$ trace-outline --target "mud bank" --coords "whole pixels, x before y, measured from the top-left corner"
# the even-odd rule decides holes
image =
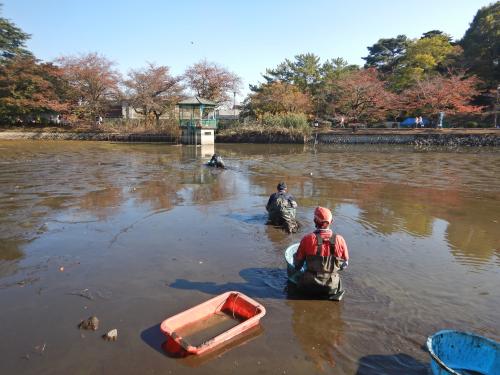
[[[178,143],[178,138],[173,136],[161,134],[130,134],[108,133],[93,133],[89,132],[85,133],[57,132],[13,132],[0,132],[0,139],[7,140],[18,140],[22,139],[29,140],[64,140],[87,141],[100,141],[123,142],[159,142]]]

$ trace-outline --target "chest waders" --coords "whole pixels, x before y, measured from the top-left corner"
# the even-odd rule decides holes
[[[329,256],[321,256],[322,251],[323,239],[318,231],[316,234],[317,244],[316,255],[306,255],[307,268],[299,282],[299,287],[309,294],[327,296],[333,300],[340,300],[344,293],[339,273],[340,267],[340,261],[334,255],[336,234],[334,234],[328,239],[329,243]]]
[[[295,219],[296,212],[295,208],[291,207],[287,196],[283,193],[279,193],[269,212],[269,221],[275,225],[283,226],[288,232],[292,233],[297,231],[298,225]]]

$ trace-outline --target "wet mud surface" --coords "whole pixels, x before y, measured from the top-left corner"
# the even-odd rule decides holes
[[[500,152],[496,149],[424,149],[402,146],[215,145],[229,168],[215,171],[204,166],[215,149],[183,146],[114,144],[94,142],[0,141],[0,318],[3,333],[0,342],[0,374],[207,374],[427,374],[429,358],[423,347],[428,336],[441,329],[469,330],[499,341],[500,269]],[[268,311],[259,328],[203,358],[171,358],[161,349],[165,339],[158,328],[162,320],[228,290],[238,290],[263,304]],[[304,299],[287,293],[284,249],[312,229],[312,212],[318,203],[334,210],[334,230],[346,239],[352,260],[342,278],[347,292],[341,303]],[[284,179],[298,203],[297,216],[302,225],[298,233],[289,234],[266,224],[265,203],[279,181]],[[99,318],[99,330],[78,330],[78,323],[94,315]],[[116,327],[120,335],[116,343],[102,340],[101,335]]]

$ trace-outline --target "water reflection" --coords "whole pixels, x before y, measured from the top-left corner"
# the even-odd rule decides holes
[[[87,339],[74,342],[74,325],[91,305],[101,315],[123,322],[123,343],[138,356],[110,362],[110,373],[133,373],[142,368],[146,357],[150,372],[188,373],[192,371],[154,352],[163,336],[146,337],[155,333],[167,310],[177,312],[192,305],[193,296],[201,293],[216,294],[235,289],[259,300],[269,309],[264,325],[269,334],[261,335],[255,352],[268,365],[267,372],[282,373],[284,362],[294,369],[303,368],[330,373],[418,373],[427,359],[419,348],[428,334],[442,328],[462,328],[486,333],[497,339],[499,330],[495,313],[499,298],[498,283],[500,188],[498,151],[474,153],[420,153],[408,148],[319,147],[315,150],[303,145],[217,145],[217,150],[232,168],[218,172],[203,166],[210,153],[193,147],[72,142],[0,143],[4,147],[0,165],[0,294],[6,308],[0,310],[0,319],[5,325],[0,373],[13,373],[22,365],[19,356],[33,346],[33,337],[45,339],[58,355],[56,373],[72,373],[76,367],[85,370],[102,359],[102,352]],[[345,275],[346,299],[341,303],[286,299],[283,250],[312,228],[312,212],[317,203],[335,209],[338,232],[344,235],[352,251],[352,263]],[[299,203],[298,218],[304,225],[299,233],[290,235],[265,224],[265,202],[282,178]],[[66,300],[67,291],[104,287],[114,292],[109,300]],[[225,360],[208,363],[213,373],[231,373]],[[41,361],[31,360],[32,373],[50,372]],[[64,318],[55,329],[43,323],[56,316]],[[248,360],[247,373],[257,373],[262,367]],[[254,354],[253,344],[230,355]],[[29,286],[39,277],[41,294]],[[143,340],[128,340],[146,329]],[[119,246],[104,250],[120,236]],[[186,241],[185,230],[194,232]],[[81,350],[65,350],[79,344]],[[79,266],[66,266],[76,260]],[[285,352],[280,345],[290,346]]]
[[[3,239],[0,243],[0,278],[2,278],[14,274],[18,269],[18,265],[19,261],[25,256],[24,252],[20,249],[22,245],[25,241]]]
[[[180,186],[175,180],[151,180],[140,183],[133,191],[137,203],[141,204],[149,204],[153,210],[170,210],[182,200],[178,193]]]
[[[329,368],[336,366],[337,357],[335,352],[337,347],[341,346],[344,336],[344,323],[342,317],[342,304],[329,301],[295,300],[289,300],[285,303],[292,309],[292,328],[296,338],[302,349],[306,355],[306,359],[313,362],[318,370],[323,372]]]
[[[105,189],[91,192],[84,194],[80,201],[80,205],[79,206],[81,210],[89,211],[93,215],[100,220],[105,220],[109,217],[116,214],[118,211],[121,203],[123,202],[124,198],[121,188],[111,187]]]
[[[430,238],[433,234],[433,223],[438,219],[448,222],[444,240],[448,242],[452,253],[460,263],[469,264],[474,261],[485,263],[495,259],[499,263],[500,249],[499,225],[497,218],[499,208],[500,194],[488,194],[488,207],[478,203],[477,198],[468,196],[455,187],[444,190],[427,187],[417,187],[386,182],[354,181],[344,181],[333,179],[318,179],[301,176],[286,176],[290,194],[295,196],[299,204],[298,212],[311,210],[315,205],[322,205],[335,210],[343,203],[354,203],[359,209],[359,214],[356,220],[368,230],[385,235],[400,233],[408,233],[413,236]],[[252,183],[259,186],[259,191],[264,190],[263,201],[268,193],[272,192],[272,188],[265,176],[250,176]],[[306,228],[310,217],[306,215]],[[271,230],[270,238],[275,237]]]

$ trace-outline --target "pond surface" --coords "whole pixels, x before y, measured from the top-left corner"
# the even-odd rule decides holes
[[[215,145],[230,170],[213,170],[204,166],[214,149],[166,145],[141,145],[80,142],[0,141],[0,317],[2,332],[0,343],[0,374],[305,374],[427,374],[429,358],[423,347],[428,336],[441,329],[466,330],[500,340],[500,153],[499,149],[419,150],[411,147],[260,145]],[[239,290],[263,304],[268,309],[260,328],[220,351],[201,358],[172,359],[162,352],[163,339],[158,326],[164,319],[228,290]],[[347,294],[341,303],[288,298],[283,250],[312,229],[312,213],[317,204],[334,210],[334,230],[346,239],[351,257],[350,266],[342,275]],[[300,232],[291,235],[266,224],[265,203],[280,180],[285,180],[299,204],[298,217],[302,224]],[[98,332],[77,330],[78,323],[94,314],[101,322]],[[116,327],[119,341],[107,343],[99,336]]]

